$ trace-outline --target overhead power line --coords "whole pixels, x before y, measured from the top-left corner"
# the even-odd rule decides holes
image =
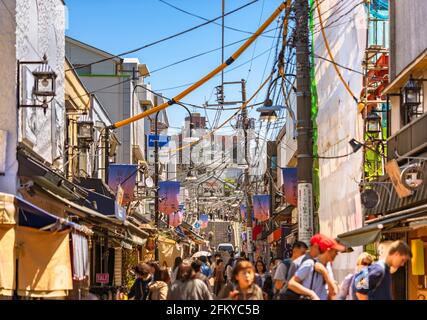
[[[209,19],[203,17],[185,10],[167,2],[163,0],[158,0],[161,2],[168,6],[169,6],[177,10],[186,14],[200,19],[205,21],[209,21]],[[224,28],[235,31],[248,34],[253,34],[253,32],[247,31],[232,27],[226,26],[224,24]],[[221,26],[221,24],[214,22],[212,23],[219,26]],[[271,36],[262,35],[265,37],[271,38]]]
[[[260,0],[253,0],[239,7],[213,19],[207,21],[201,24],[197,25],[193,27],[164,38],[158,40],[143,46],[121,53],[108,58],[101,59],[94,62],[65,70],[65,72],[72,70],[75,70],[86,67],[106,61],[116,58],[120,58],[120,56],[126,55],[132,53],[142,50],[155,45],[177,37],[182,35],[200,28],[201,27],[213,22],[225,16],[229,15],[238,11],[255,3]]]

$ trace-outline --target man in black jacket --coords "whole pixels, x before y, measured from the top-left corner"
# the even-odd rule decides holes
[[[128,295],[129,299],[135,298],[135,300],[147,300],[149,292],[149,284],[153,281],[152,276],[150,272],[150,266],[145,263],[138,263],[134,270],[137,276],[137,278],[132,286]]]

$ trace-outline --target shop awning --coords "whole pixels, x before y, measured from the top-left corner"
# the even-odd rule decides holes
[[[281,228],[279,228],[277,229],[268,235],[267,239],[268,243],[272,243],[277,241],[281,239],[282,233],[282,232]]]
[[[55,227],[56,229],[71,228],[86,234],[92,234],[92,231],[85,227],[56,216],[40,208],[28,201],[20,197],[3,193],[0,193],[0,202],[3,208],[9,207],[9,215],[16,212],[15,210],[18,210],[18,226],[29,227],[44,230],[50,229]]]
[[[62,202],[70,207],[70,209],[75,209],[72,212],[85,218],[93,219],[105,224],[106,228],[110,225],[120,226],[124,228],[129,228],[130,231],[144,238],[148,238],[149,234],[128,221],[124,221],[116,219],[117,218],[107,216],[98,212],[94,210],[78,204],[61,197],[61,196],[55,194],[48,190],[45,190],[48,194]]]
[[[381,232],[389,230],[406,221],[407,219],[419,217],[427,214],[427,212],[420,212],[415,209],[424,207],[423,205],[412,210],[413,212],[407,212],[408,210],[376,219],[363,227],[338,235],[338,240],[343,244],[349,247],[354,247],[366,245],[380,240]]]
[[[65,198],[75,201],[79,201],[87,197],[87,191],[81,187],[69,181],[63,176],[59,174],[50,168],[48,163],[44,163],[41,159],[36,159],[36,155],[32,153],[28,150],[24,150],[24,148],[20,148],[17,153],[18,163],[19,161],[18,174],[22,177],[27,177],[43,188],[51,190],[55,193],[60,195]]]
[[[292,212],[295,207],[291,205],[282,205],[276,209],[272,218],[273,221],[277,223],[287,220],[292,216]]]

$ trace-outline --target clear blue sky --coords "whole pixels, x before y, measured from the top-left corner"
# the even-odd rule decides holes
[[[68,16],[68,24],[67,35],[111,53],[117,54],[146,44],[189,28],[205,21],[178,11],[157,0],[67,0]],[[146,63],[151,71],[174,62],[221,46],[221,26],[210,24],[184,35],[127,56],[139,58],[142,63]],[[165,96],[172,97],[185,88],[162,90],[196,81],[221,63],[221,49],[203,56],[154,73],[146,81],[152,84],[154,90],[162,92]],[[253,32],[275,9],[282,0],[260,0],[237,12],[225,17],[225,25],[231,27]],[[254,60],[234,70],[225,74],[225,81],[236,81],[247,78],[247,98],[251,96],[263,80],[271,70],[275,50],[271,50]],[[206,18],[211,19],[221,15],[221,0],[165,0],[170,3],[185,10]],[[184,99],[185,102],[201,105],[205,100],[210,98],[209,103],[215,103],[214,87],[220,84],[220,76],[215,78]],[[261,37],[235,62],[228,69],[234,68],[271,48],[273,43],[273,38]],[[182,125],[186,113],[178,106],[172,106],[168,110],[171,127],[178,127]],[[247,38],[249,34],[225,29],[225,44]],[[227,12],[251,1],[249,0],[225,0],[225,11]],[[240,89],[229,87],[226,91],[226,100],[237,99],[240,95]],[[235,51],[240,44],[225,48],[225,59]],[[230,115],[230,111],[223,111],[221,121]],[[215,111],[209,111],[208,116],[211,122],[214,118]],[[265,94],[260,94],[256,102],[264,101]],[[251,115],[258,118],[258,114],[252,110]],[[268,28],[277,27],[276,21]],[[272,31],[268,35],[272,36],[276,33]],[[220,18],[217,22],[222,23]]]

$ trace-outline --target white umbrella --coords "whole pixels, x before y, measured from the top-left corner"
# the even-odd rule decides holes
[[[195,253],[195,255],[194,253],[192,257],[194,258],[198,258],[204,256],[211,256],[211,253],[207,251],[199,251]]]

